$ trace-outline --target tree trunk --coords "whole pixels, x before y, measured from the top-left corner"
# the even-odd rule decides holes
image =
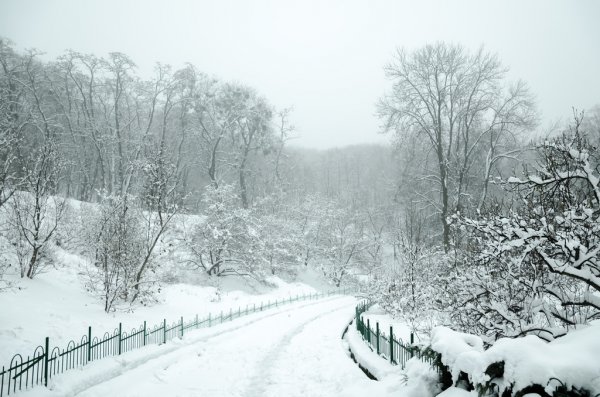
[[[33,250],[31,258],[28,265],[27,276],[26,274],[27,278],[32,279],[35,273],[35,270],[38,256],[39,252],[39,247],[34,247]]]

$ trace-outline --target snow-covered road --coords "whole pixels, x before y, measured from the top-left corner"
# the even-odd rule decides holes
[[[113,375],[92,382],[84,388],[78,387],[75,395],[88,397],[117,395],[122,396],[209,396],[213,397],[308,396],[352,396],[379,389],[378,382],[369,380],[346,354],[340,335],[354,313],[356,300],[348,297],[339,297],[280,310],[237,328],[234,321],[220,332],[174,347],[163,354],[153,354],[133,365],[129,361],[123,371],[113,371]],[[81,376],[88,370],[83,368]]]

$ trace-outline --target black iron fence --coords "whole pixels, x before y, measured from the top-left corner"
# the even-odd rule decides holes
[[[401,338],[397,338],[394,334],[393,327],[389,326],[389,333],[386,333],[387,330],[380,329],[379,322],[376,322],[374,330],[371,326],[369,318],[365,323],[362,314],[366,312],[373,303],[368,301],[363,301],[356,308],[355,318],[356,328],[370,348],[379,355],[389,360],[392,365],[399,365],[403,370],[407,361],[411,358],[416,356],[423,361],[433,365],[435,358],[425,354],[417,347],[413,345],[415,336],[411,333],[410,339],[410,343],[404,342]]]
[[[8,366],[3,366],[0,372],[0,397],[6,396],[39,385],[47,386],[49,381],[52,377],[71,369],[84,366],[91,362],[110,356],[114,356],[152,344],[159,345],[175,338],[181,338],[187,330],[209,327],[247,315],[283,305],[299,301],[323,298],[337,294],[348,294],[348,288],[334,291],[299,295],[271,302],[249,305],[244,308],[238,307],[237,311],[230,309],[228,313],[222,311],[217,315],[209,313],[207,317],[200,319],[198,315],[186,322],[183,317],[168,325],[166,319],[148,329],[146,320],[141,326],[128,332],[123,330],[121,322],[113,332],[105,332],[102,337],[92,336],[92,327],[88,327],[87,335],[83,335],[79,342],[70,341],[65,348],[61,349],[57,347],[50,348],[50,339],[46,336],[44,344],[37,347],[31,356],[24,356],[18,353],[12,358]]]

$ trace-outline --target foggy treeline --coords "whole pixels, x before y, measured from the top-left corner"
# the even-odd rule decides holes
[[[206,185],[228,183],[237,185],[242,207],[249,207],[257,199],[281,189],[297,200],[308,194],[317,194],[358,204],[380,204],[386,200],[377,189],[380,180],[390,179],[393,166],[390,149],[376,145],[325,151],[287,148],[294,135],[292,109],[277,110],[253,88],[207,76],[190,64],[176,71],[169,66],[158,64],[152,79],[143,79],[137,75],[135,63],[126,54],[112,53],[106,58],[70,51],[50,62],[43,62],[36,51],[18,53],[5,38],[2,45],[3,140],[7,143],[3,154],[6,188],[13,187],[41,159],[40,152],[52,159],[50,169],[56,172],[52,188],[53,192],[84,201],[97,201],[100,194],[173,194],[185,208],[197,210],[199,196]]]
[[[77,233],[99,273],[91,284],[106,284],[101,287],[107,310],[119,299],[136,300],[147,273],[159,265],[157,249],[177,214],[199,214],[206,217],[201,225],[179,237],[189,254],[181,266],[195,266],[210,275],[243,274],[257,277],[282,270],[292,272],[296,264],[307,266],[317,258],[315,265],[339,285],[351,266],[366,265],[366,251],[376,255],[382,244],[367,242],[367,227],[372,229],[378,240],[385,217],[374,213],[392,203],[397,165],[393,151],[386,146],[366,145],[321,151],[288,147],[295,135],[292,109],[277,109],[253,88],[208,76],[189,64],[178,70],[158,63],[153,78],[140,78],[133,60],[123,53],[111,53],[105,58],[69,51],[53,60],[45,62],[38,51],[19,51],[5,38],[0,42],[1,148],[2,173],[0,197],[21,277],[33,277],[51,261],[45,254],[51,244],[60,242],[61,230],[74,219],[66,197],[83,202],[84,233]],[[85,207],[85,203],[100,203],[99,207]]]

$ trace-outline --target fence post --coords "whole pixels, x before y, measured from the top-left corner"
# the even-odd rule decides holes
[[[90,362],[91,360],[91,347],[92,349],[91,342],[91,326],[89,326],[88,329],[88,344],[87,361]]]
[[[184,327],[183,316],[181,316],[181,338],[183,337],[184,331]]]
[[[208,326],[211,327],[212,325],[211,326],[212,321],[211,317],[211,313],[209,311],[208,320]]]
[[[367,340],[369,344],[371,344],[371,340],[370,336],[371,332],[370,325],[370,319],[367,319]]]
[[[146,320],[144,320],[143,327],[143,346],[146,346],[147,342],[147,324]]]
[[[195,317],[195,327],[197,330],[198,326],[198,314],[196,314]]]
[[[48,384],[49,370],[49,337],[45,337],[45,344],[44,365],[44,384],[47,388]]]
[[[413,332],[411,332],[410,337],[411,348],[410,351],[411,359],[414,355],[414,348],[413,350],[412,346],[414,343],[414,336]]]
[[[167,334],[166,328],[167,330],[166,325],[166,319],[164,319],[163,322],[163,343],[166,343],[167,337],[166,332]]]
[[[121,345],[122,333],[122,323],[119,323],[119,334],[118,338],[119,342],[118,347],[118,354],[121,355],[122,349]]]
[[[379,324],[377,321],[376,326],[376,338],[377,336],[376,347],[377,353],[379,356],[380,350],[380,335]]]
[[[356,322],[355,320],[357,332],[358,331],[360,330],[359,325],[360,318],[359,311],[359,310],[358,305],[355,309],[355,316]]]
[[[223,321],[223,312],[221,309],[220,318],[220,322],[222,325]]]
[[[390,363],[392,363],[393,365],[394,359],[393,354],[394,356],[393,345],[394,338],[393,333],[393,328],[390,324],[390,342],[389,340],[390,346]]]
[[[230,316],[230,320],[231,322],[233,318],[232,315],[233,311],[232,313],[232,308],[230,308],[230,313],[229,318]]]

